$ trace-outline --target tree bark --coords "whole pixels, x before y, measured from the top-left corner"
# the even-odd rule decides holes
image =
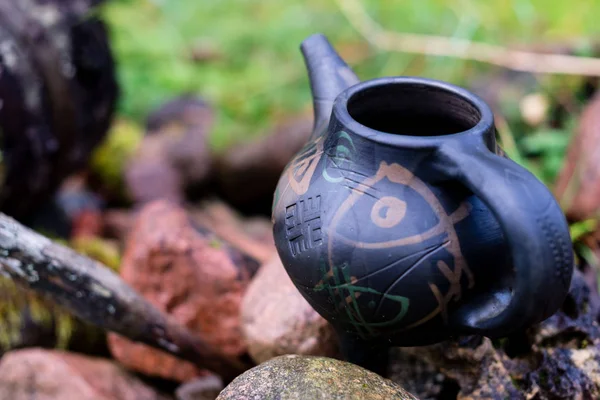
[[[12,218],[0,213],[0,273],[10,278],[17,284],[45,296],[64,307],[78,317],[99,327],[119,334],[135,341],[141,342],[191,362],[200,367],[208,369],[221,376],[224,381],[228,382],[249,367],[238,360],[231,360],[180,325],[171,320],[139,295],[107,267],[64,246],[60,245],[24,226]]]
[[[106,29],[102,21],[91,13],[97,1],[85,0],[20,0],[16,1],[0,1],[0,101],[0,119],[2,160],[0,202],[0,211],[23,221],[48,200],[66,177],[86,164],[91,153],[104,137],[112,122],[119,91],[114,62]]]

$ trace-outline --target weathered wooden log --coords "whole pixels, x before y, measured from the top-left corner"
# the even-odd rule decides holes
[[[12,218],[0,213],[0,273],[11,279],[17,284],[47,297],[82,319],[102,328],[122,335],[132,340],[149,345],[219,374],[227,382],[248,368],[242,362],[226,357],[184,327],[170,319],[144,299],[107,267],[68,248],[58,244],[22,225]]]
[[[99,0],[20,0],[16,1],[0,1],[0,129],[2,133],[2,183],[0,193],[0,210],[20,220],[26,217],[49,198],[64,178],[85,164],[91,152],[103,138],[111,123],[119,90],[115,75],[114,61],[104,23],[92,13]]]

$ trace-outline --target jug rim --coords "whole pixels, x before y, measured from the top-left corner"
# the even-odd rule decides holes
[[[495,129],[493,112],[484,100],[467,89],[444,81],[429,78],[405,76],[393,76],[376,78],[358,83],[350,87],[338,95],[333,106],[333,116],[332,120],[336,120],[343,126],[354,134],[379,144],[415,148],[434,148],[448,141],[466,137],[480,137],[485,140],[488,134],[495,138]],[[379,130],[364,125],[352,117],[348,109],[348,104],[353,97],[366,90],[390,85],[423,86],[440,90],[451,94],[472,105],[479,113],[479,121],[471,128],[458,132],[438,135],[424,136],[392,133]]]

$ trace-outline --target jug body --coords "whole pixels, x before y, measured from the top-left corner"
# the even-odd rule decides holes
[[[505,157],[496,143],[493,117],[488,107],[478,98],[464,89],[434,80],[406,77],[376,79],[354,85],[336,97],[330,118],[288,165],[281,177],[274,197],[273,210],[274,235],[278,252],[291,279],[312,307],[335,326],[341,334],[367,341],[381,341],[391,345],[409,346],[431,344],[460,334],[479,333],[490,336],[500,336],[546,318],[557,310],[568,290],[573,264],[568,227],[560,209],[547,189],[529,173]]]

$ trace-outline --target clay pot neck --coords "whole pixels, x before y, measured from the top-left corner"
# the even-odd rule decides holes
[[[415,77],[391,77],[375,79],[360,83],[344,91],[337,97],[333,107],[329,129],[337,131],[341,130],[360,137],[366,140],[397,147],[427,149],[435,148],[448,140],[470,136],[482,139],[491,150],[495,146],[493,114],[487,105],[476,96],[459,87],[440,81]]]

